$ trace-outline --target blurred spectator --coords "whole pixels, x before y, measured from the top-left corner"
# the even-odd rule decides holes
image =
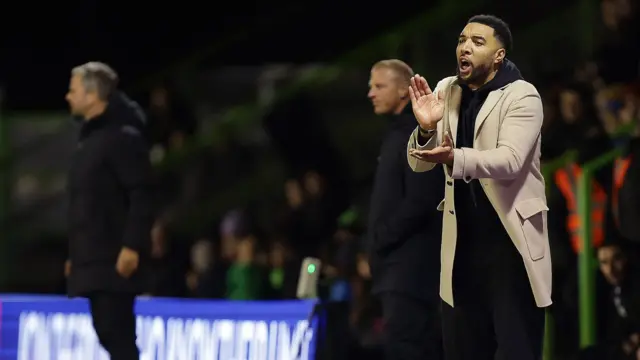
[[[356,269],[355,264],[355,256],[357,248],[357,244],[353,233],[346,229],[338,229],[333,237],[331,249],[332,256],[327,265],[325,272],[329,285],[329,300],[338,302],[345,301],[350,301],[352,298],[352,282],[353,275]]]
[[[388,359],[428,359],[438,360],[443,358],[442,325],[440,315],[441,304],[439,282],[443,215],[437,209],[445,194],[445,177],[439,165],[432,171],[414,172],[407,161],[407,142],[416,128],[417,121],[410,102],[409,88],[414,72],[405,62],[395,59],[378,61],[371,69],[368,97],[372,104],[375,114],[383,117],[378,120],[386,122],[386,131],[381,141],[370,206],[366,247],[372,274],[373,294],[379,298],[382,306],[385,325],[385,352]]]
[[[567,150],[575,150],[577,154],[575,159],[555,171],[549,201],[557,214],[550,219],[550,227],[556,238],[552,240],[557,251],[553,256],[565,258],[569,261],[573,257],[568,247],[570,245],[574,253],[579,250],[580,240],[577,231],[579,225],[576,214],[577,208],[577,178],[581,172],[581,166],[602,153],[611,149],[611,144],[608,136],[593,110],[593,97],[588,90],[582,86],[574,84],[563,87],[558,94],[559,121],[555,121],[552,125],[554,130],[547,130],[559,134],[558,141],[562,143],[563,152]],[[611,167],[605,167],[597,171],[596,176],[592,189],[593,202],[600,205],[596,210],[600,212],[594,215],[594,220],[599,221],[594,227],[594,241],[597,246],[604,238],[604,207],[606,206],[608,189],[611,183]]]
[[[607,83],[624,82],[638,77],[640,61],[640,47],[636,46],[628,46],[638,38],[640,28],[637,24],[637,5],[635,1],[627,0],[601,0],[601,17],[604,30],[603,33],[603,40],[595,56],[597,61],[600,66],[600,74]]]
[[[630,240],[636,248],[640,246],[640,187],[637,186],[640,182],[640,114],[639,99],[637,93],[633,91],[628,91],[625,96],[624,104],[618,112],[622,126],[630,126],[630,137],[624,141],[624,153],[614,163],[612,190],[611,213],[614,225],[620,235],[624,238]]]
[[[298,175],[312,169],[323,175],[325,184],[333,195],[331,200],[334,217],[347,207],[350,193],[345,175],[347,173],[343,159],[337,151],[328,131],[325,119],[322,118],[320,109],[315,100],[307,90],[301,90],[291,97],[277,101],[265,116],[263,124],[274,145],[280,152],[291,173]],[[302,152],[298,149],[306,149]]]
[[[230,300],[258,300],[263,298],[266,294],[265,283],[265,275],[264,271],[256,262],[256,244],[257,240],[252,234],[239,240],[237,244],[237,248],[235,260],[228,269],[226,280],[227,294],[226,298]]]
[[[640,347],[640,282],[637,276],[637,269],[633,269],[633,264],[629,263],[624,242],[614,241],[605,244],[597,250],[597,254],[600,270],[611,290],[605,311],[607,315],[604,326],[606,358],[610,360],[637,360],[636,353]]]
[[[225,292],[225,276],[227,269],[224,263],[220,262],[216,257],[215,246],[209,239],[204,238],[197,241],[191,248],[191,268],[186,277],[186,284],[192,297],[201,298],[224,298]]]
[[[542,136],[541,147],[542,161],[552,160],[560,156],[567,150],[564,144],[564,135],[562,132],[563,121],[559,118],[558,101],[554,101],[557,96],[557,89],[552,88],[546,91],[542,96],[544,116],[542,128]]]
[[[377,298],[369,295],[371,290],[371,280],[369,267],[366,254],[361,253],[357,255],[357,263],[358,277],[354,277],[352,283],[353,295],[350,319],[353,334],[357,345],[360,350],[360,357],[370,359],[384,359],[383,342],[383,334],[384,326],[381,305]]]
[[[220,224],[221,252],[221,257],[225,260],[231,262],[236,256],[239,238],[247,232],[247,221],[243,211],[235,209],[228,212],[226,214],[223,218]]]
[[[582,170],[582,165],[612,148],[610,139],[595,111],[592,92],[585,84],[569,83],[560,87],[556,100],[558,112],[552,130],[547,131],[557,134],[557,153],[564,153],[569,150],[575,150],[576,156],[554,171],[553,180],[547,183],[549,191],[548,202],[555,215],[548,218],[550,246],[552,250],[553,274],[553,292],[554,304],[552,308],[559,338],[558,352],[570,353],[576,350],[578,331],[577,287],[576,260],[582,242],[579,234],[580,222],[577,212],[577,179]],[[592,220],[593,241],[596,246],[603,242],[606,234],[606,209],[611,178],[611,166],[606,166],[597,172],[592,185]]]
[[[152,283],[150,291],[152,296],[173,297],[179,297],[186,296],[186,288],[183,280],[186,269],[186,264],[181,258],[181,252],[176,242],[171,239],[165,218],[158,218],[154,223],[151,233],[151,266],[154,271],[151,271]]]
[[[186,137],[194,134],[196,127],[196,119],[190,110],[183,101],[179,100],[176,95],[168,85],[163,84],[155,87],[151,90],[149,102],[148,115],[149,125],[151,129],[151,136],[153,145],[159,145],[166,149],[179,148],[183,146]]]
[[[292,245],[293,249],[299,256],[304,257],[305,253],[307,253],[304,249],[308,231],[306,227],[305,220],[306,214],[304,204],[304,195],[302,186],[297,179],[288,179],[284,185],[284,192],[286,204],[284,224],[283,225],[288,238]]]
[[[317,171],[307,171],[303,177],[302,184],[305,198],[304,207],[304,221],[305,231],[304,248],[301,254],[303,256],[311,256],[317,253],[321,245],[329,239],[334,229],[333,225],[338,214],[333,212],[332,205],[332,200],[327,191],[325,180]]]
[[[293,258],[291,251],[283,239],[279,239],[272,242],[269,253],[269,282],[271,294],[270,298],[275,299],[292,299],[296,298],[297,285],[300,267],[300,262]]]

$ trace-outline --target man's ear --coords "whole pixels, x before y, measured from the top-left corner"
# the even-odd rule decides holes
[[[500,48],[500,49],[496,51],[495,57],[494,59],[494,63],[498,64],[504,61],[506,54],[506,52],[504,48]]]

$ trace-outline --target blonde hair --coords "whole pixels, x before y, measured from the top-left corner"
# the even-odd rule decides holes
[[[388,59],[379,61],[373,65],[372,69],[389,69],[393,71],[403,83],[407,83],[405,84],[409,86],[410,80],[414,73],[411,67],[403,61],[398,59]]]

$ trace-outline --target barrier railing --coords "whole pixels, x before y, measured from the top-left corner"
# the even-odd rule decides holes
[[[553,179],[553,175],[555,171],[566,166],[568,164],[574,161],[577,157],[577,151],[573,150],[568,150],[562,155],[552,160],[545,162],[542,166],[542,175],[545,180],[546,190],[548,196],[549,188],[549,183],[550,179]]]
[[[579,217],[581,226],[579,231],[582,242],[581,251],[578,256],[579,296],[579,331],[580,347],[585,348],[596,344],[595,285],[596,265],[594,250],[592,245],[591,202],[591,193],[594,174],[603,167],[613,162],[617,158],[623,154],[623,148],[617,148],[609,152],[598,157],[582,166],[582,173],[578,179],[578,189],[577,200]]]

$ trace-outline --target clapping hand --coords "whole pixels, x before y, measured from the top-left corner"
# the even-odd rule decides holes
[[[409,154],[413,157],[423,161],[434,163],[440,163],[445,164],[451,166],[453,165],[453,143],[451,138],[448,132],[444,132],[443,141],[436,147],[430,150],[426,150],[410,149]]]
[[[414,114],[421,128],[425,130],[435,129],[438,122],[442,119],[444,111],[444,99],[441,91],[437,96],[431,90],[425,78],[417,74],[410,79],[409,91]]]

